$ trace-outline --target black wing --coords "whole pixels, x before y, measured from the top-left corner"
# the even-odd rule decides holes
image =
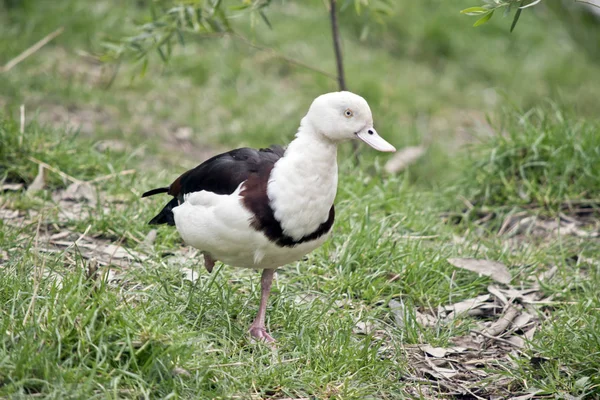
[[[181,175],[168,187],[154,189],[144,193],[141,197],[146,197],[161,193],[167,193],[174,198],[148,223],[153,224],[165,224],[174,225],[172,209],[180,204],[186,194],[204,190],[224,195],[233,193],[241,183],[245,181],[251,176],[270,172],[275,162],[283,156],[285,149],[279,146],[272,146],[266,149],[241,148],[217,155]]]

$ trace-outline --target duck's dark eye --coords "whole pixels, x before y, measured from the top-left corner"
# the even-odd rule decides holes
[[[368,134],[373,135],[374,134],[373,130],[369,129],[368,132]]]
[[[348,109],[346,109],[344,113],[344,115],[348,118],[352,117],[353,115],[353,114],[352,110]]]

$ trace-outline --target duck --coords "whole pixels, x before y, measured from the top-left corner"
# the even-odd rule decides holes
[[[376,150],[383,152],[395,152],[395,147],[379,135],[374,127],[371,109],[363,97],[347,91],[325,93],[314,99],[306,115],[302,118],[295,137],[286,148],[279,146],[257,149],[243,147],[216,155],[182,174],[169,185],[144,192],[142,198],[164,193],[173,197],[149,223],[153,225],[169,224],[175,227],[186,244],[201,251],[206,269],[210,273],[217,261],[233,267],[262,270],[260,303],[256,316],[248,330],[253,339],[270,343],[276,342],[266,329],[266,312],[273,279],[276,269],[297,261],[323,244],[331,234],[335,216],[335,200],[338,183],[337,149],[339,144],[352,140],[361,140]]]

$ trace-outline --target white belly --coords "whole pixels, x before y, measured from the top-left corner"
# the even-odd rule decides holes
[[[261,232],[253,228],[250,223],[253,216],[241,203],[239,188],[232,195],[219,195],[205,191],[191,193],[183,204],[173,209],[176,226],[181,236],[186,243],[191,246],[208,253],[215,259],[232,266],[245,268],[266,269],[276,268],[298,260],[318,247],[326,240],[328,235],[324,235],[312,241],[301,243],[293,247],[281,247],[272,242]]]

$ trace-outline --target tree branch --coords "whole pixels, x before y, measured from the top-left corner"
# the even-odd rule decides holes
[[[337,13],[336,0],[330,0],[330,16],[332,33],[333,45],[335,54],[337,70],[337,74],[338,86],[340,91],[346,91],[347,89],[343,64],[343,59],[340,40],[338,20],[337,19]],[[359,147],[356,141],[352,141],[352,147],[355,160],[357,164],[360,162],[359,157]]]
[[[600,8],[600,5],[599,5],[596,3],[590,1],[582,0],[575,0],[576,3],[580,3],[585,4],[598,8]]]
[[[339,33],[338,23],[337,18],[337,13],[336,0],[330,0],[330,15],[332,32],[333,44],[335,53],[337,69],[337,77],[339,89],[341,91],[347,90],[343,65],[343,61],[340,42]]]
[[[220,36],[229,36],[239,40],[243,42],[249,46],[263,51],[268,51],[274,56],[283,60],[288,63],[307,69],[325,76],[332,79],[337,80],[336,76],[328,72],[309,65],[305,63],[287,56],[270,47],[265,46],[258,44],[239,34],[235,32],[229,32]]]

